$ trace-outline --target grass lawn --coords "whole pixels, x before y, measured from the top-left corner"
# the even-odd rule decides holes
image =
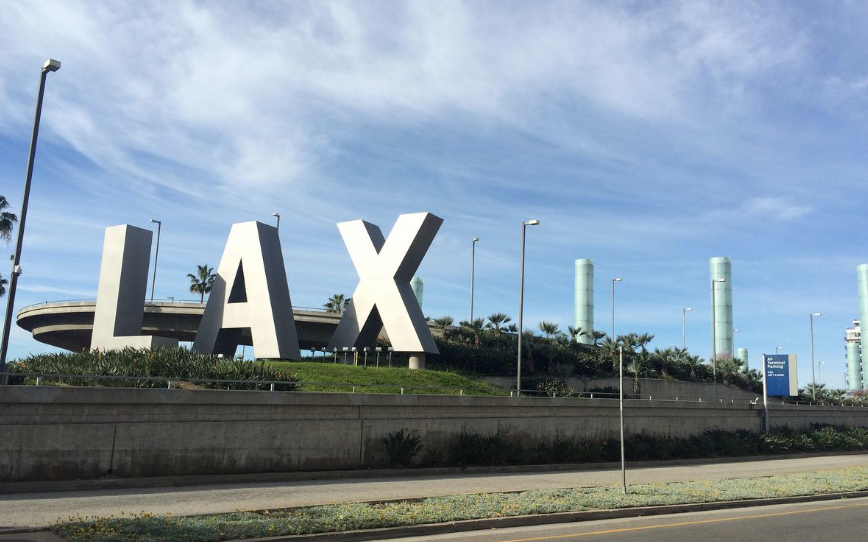
[[[621,495],[620,486],[529,491],[514,493],[474,494],[427,498],[419,501],[392,502],[383,504],[350,503],[277,510],[183,517],[145,515],[129,518],[86,518],[56,526],[54,530],[69,540],[77,542],[108,542],[184,540],[201,542],[323,532],[330,532],[486,518],[562,512],[724,501],[848,492],[868,489],[868,467],[859,467],[769,477],[665,483],[629,486],[627,495]]]
[[[295,374],[299,380],[296,390],[303,391],[352,392],[352,385],[357,385],[356,393],[400,393],[403,386],[405,394],[439,394],[458,395],[461,389],[465,395],[508,395],[510,391],[492,386],[480,380],[453,372],[421,370],[412,370],[405,368],[371,367],[345,365],[340,363],[320,362],[269,362],[270,366],[279,372]]]

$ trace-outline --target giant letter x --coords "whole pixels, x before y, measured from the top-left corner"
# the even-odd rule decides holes
[[[394,349],[403,352],[439,353],[409,281],[419,266],[442,223],[442,219],[429,213],[401,214],[386,241],[378,226],[360,220],[340,223],[338,227],[360,279],[359,283],[343,316],[328,346],[328,349],[357,346],[372,346],[382,328],[384,328]]]

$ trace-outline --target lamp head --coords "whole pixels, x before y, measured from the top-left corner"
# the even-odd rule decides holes
[[[472,241],[474,242],[478,242],[479,240],[479,238],[478,237],[474,237]]]
[[[48,72],[46,71],[54,72],[60,69],[61,65],[60,61],[53,59],[47,59],[43,66],[43,72]]]
[[[715,279],[712,281],[718,283],[722,283],[726,282],[725,278],[717,278],[719,279]]]
[[[694,310],[691,308],[685,308],[684,310],[687,312],[691,312]]]
[[[161,224],[161,221],[154,219],[150,219],[150,222],[153,223]]]
[[[273,215],[274,217],[278,217],[279,219],[280,215],[280,214],[276,212],[274,212]]]
[[[526,225],[537,225],[541,222],[540,221],[536,219],[533,219],[523,223]]]
[[[620,282],[624,279],[620,278],[615,278],[614,277],[613,282]]]
[[[821,313],[812,313],[811,316],[815,316],[818,317],[822,316]]]

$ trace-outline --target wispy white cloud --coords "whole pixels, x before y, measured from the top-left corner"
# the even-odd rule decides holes
[[[811,207],[793,202],[784,197],[760,197],[756,198],[752,198],[744,202],[738,213],[773,221],[780,220],[788,221],[802,218],[811,212]]]

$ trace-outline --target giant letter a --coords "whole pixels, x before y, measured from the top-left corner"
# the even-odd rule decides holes
[[[258,222],[233,224],[228,238],[213,287],[194,344],[194,349],[203,353],[234,355],[243,329],[250,328],[256,359],[300,359],[300,354],[283,259],[277,229]]]

